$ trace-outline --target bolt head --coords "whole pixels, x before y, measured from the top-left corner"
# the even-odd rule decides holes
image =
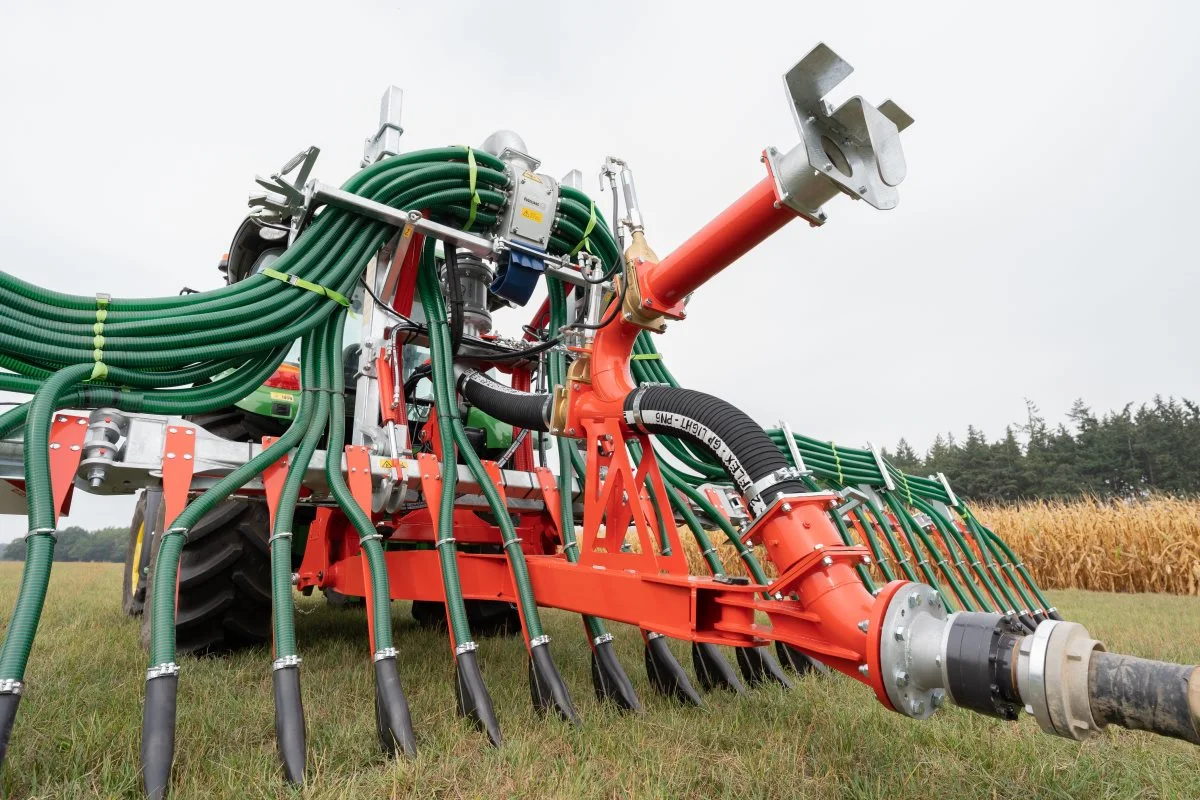
[[[650,307],[651,305],[651,300],[647,299],[644,299],[642,305],[645,307]]]
[[[827,556],[822,559],[822,564],[827,567],[833,565],[833,558]]]
[[[865,556],[865,554],[862,558],[862,563],[865,565],[869,565],[873,562],[872,561],[870,556]]]
[[[929,605],[936,607],[940,607],[942,603],[940,596],[936,592],[928,598]]]
[[[920,602],[920,597],[916,594],[910,594],[907,599],[907,603],[910,608],[914,608],[918,606]]]
[[[904,637],[905,631],[904,626],[897,626],[893,632],[894,639],[897,641],[902,641]]]
[[[792,512],[792,507],[790,503],[784,503],[781,508],[783,512],[788,513]]]
[[[931,702],[934,709],[940,709],[945,703],[945,692],[941,690],[935,690],[932,695]]]
[[[49,444],[49,449],[54,450],[56,450],[60,448],[60,444],[56,442]]]
[[[859,673],[865,677],[869,675],[869,666],[866,664],[861,664],[858,668]]]
[[[909,682],[909,674],[903,670],[897,670],[894,675],[896,684],[901,687],[907,686]]]
[[[863,619],[857,623],[857,627],[862,633],[867,633],[869,626],[869,619]]]
[[[910,705],[910,708],[913,714],[918,715],[923,713],[925,708],[923,700],[913,699]]]

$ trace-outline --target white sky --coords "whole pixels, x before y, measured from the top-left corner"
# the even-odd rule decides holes
[[[323,148],[316,175],[337,184],[357,168],[363,139],[376,129],[378,97],[389,83],[404,87],[407,148],[479,142],[496,127],[517,129],[551,175],[581,168],[591,192],[604,155],[620,155],[634,166],[651,244],[663,256],[763,175],[757,156],[766,144],[788,149],[797,142],[779,76],[817,41],[825,41],[857,69],[833,101],[860,91],[874,103],[891,96],[917,120],[902,137],[909,167],[898,210],[883,213],[840,196],[826,207],[831,221],[819,231],[797,221],[695,294],[686,323],[675,325],[659,343],[681,383],[722,395],[766,424],[785,416],[796,431],[851,444],[893,444],[902,435],[923,450],[938,432],[976,425],[995,438],[1032,397],[1056,423],[1076,396],[1103,410],[1160,393],[1200,397],[1196,256],[1200,63],[1195,54],[1198,7],[1189,3],[753,3],[652,3],[391,3],[9,3],[0,5],[0,236],[4,269],[54,289],[147,296],[220,285],[215,265],[243,214],[253,174],[270,172],[309,143]],[[93,527],[126,522],[131,503],[89,501],[65,522]],[[0,538],[24,530],[22,519],[0,520]]]

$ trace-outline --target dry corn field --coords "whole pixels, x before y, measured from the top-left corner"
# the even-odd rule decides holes
[[[1071,588],[1115,592],[1155,592],[1200,596],[1200,500],[1155,496],[1136,501],[1107,501],[1095,498],[1039,501],[975,507],[976,517],[1007,541],[1043,588],[1055,589]],[[730,574],[746,574],[733,548],[723,542],[717,546],[721,560]],[[683,530],[683,537],[690,567],[695,574],[705,574],[708,570],[693,541]],[[719,532],[709,533],[714,542],[724,539]]]

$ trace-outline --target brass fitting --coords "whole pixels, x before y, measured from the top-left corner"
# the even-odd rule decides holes
[[[626,268],[621,280],[628,280],[629,285],[624,294],[624,302],[622,306],[622,315],[625,320],[637,326],[661,333],[665,326],[665,320],[662,314],[647,308],[642,297],[638,271],[642,264],[654,264],[658,262],[657,256],[647,242],[643,232],[635,229],[631,236],[631,243],[624,253]]]

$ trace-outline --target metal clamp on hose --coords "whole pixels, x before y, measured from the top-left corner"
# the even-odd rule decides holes
[[[25,535],[23,539],[27,540],[34,536],[41,535],[49,535],[57,541],[57,532],[55,528],[37,528],[29,530]]]
[[[444,544],[452,544],[456,542],[456,540],[453,536],[439,539],[435,542],[435,549],[440,548]]]
[[[176,676],[179,672],[179,665],[174,662],[167,662],[151,667],[147,670],[146,679],[148,681],[165,676]]]
[[[624,411],[624,418],[627,425],[640,432],[647,433],[644,427],[641,405],[643,395],[648,387],[659,384],[643,383],[632,392],[630,398],[626,401],[630,404],[628,409]]]
[[[477,650],[478,646],[476,642],[472,641],[468,641],[456,646],[455,651],[456,655],[460,655]]]
[[[382,648],[374,653],[373,660],[376,662],[388,659],[395,659],[398,655],[398,650],[394,647],[389,647],[385,648]]]
[[[530,649],[545,645],[551,641],[551,636],[545,634],[532,638],[529,643]]]
[[[788,466],[778,469],[755,482],[745,493],[746,500],[752,504],[759,502],[764,493],[775,486],[786,481],[799,480],[803,477],[803,472],[795,467]]]
[[[278,658],[272,662],[272,670],[274,671],[290,667],[298,667],[302,660],[300,656],[296,655],[288,655]]]
[[[175,527],[169,529],[162,534],[164,538],[173,534],[182,535],[185,541],[188,539],[189,528]]]
[[[2,679],[0,682],[0,695],[21,695],[23,691],[24,685],[22,681],[14,679]]]
[[[293,539],[293,533],[289,531],[277,532],[268,538],[268,548],[278,539]]]
[[[595,637],[592,641],[593,646],[599,646],[605,643],[612,642],[614,638],[613,634],[607,632]]]

